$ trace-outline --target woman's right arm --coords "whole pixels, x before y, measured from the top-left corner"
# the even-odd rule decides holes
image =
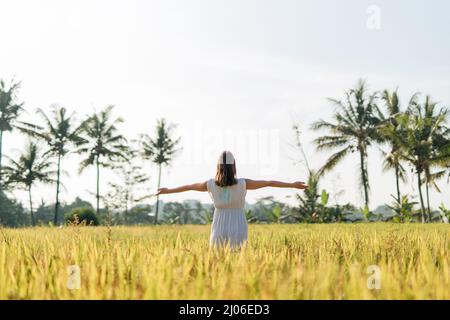
[[[156,195],[168,194],[184,192],[189,191],[195,191],[206,192],[207,190],[207,182],[202,182],[200,183],[196,183],[188,185],[181,186],[176,188],[161,188],[157,191]]]
[[[297,181],[292,183],[279,181],[269,180],[257,180],[245,179],[246,181],[246,189],[249,190],[253,190],[267,187],[286,188],[306,189],[308,187],[305,183],[301,181]]]

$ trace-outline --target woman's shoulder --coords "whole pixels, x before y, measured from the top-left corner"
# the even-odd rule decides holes
[[[240,184],[244,186],[246,185],[246,178],[239,178],[237,179],[238,183],[239,184]]]
[[[211,178],[206,181],[207,189],[210,190],[211,186],[215,185],[214,184],[214,180],[215,182],[214,178]]]
[[[206,181],[207,191],[212,192],[217,192],[218,188],[220,188],[216,183],[216,182],[215,178],[211,178]]]

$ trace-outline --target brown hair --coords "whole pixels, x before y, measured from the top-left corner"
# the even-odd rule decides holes
[[[218,186],[222,187],[231,186],[237,183],[236,176],[236,161],[232,164],[227,164],[226,161],[226,152],[225,150],[222,154],[222,159],[224,160],[217,164],[217,169],[215,179],[215,184]]]

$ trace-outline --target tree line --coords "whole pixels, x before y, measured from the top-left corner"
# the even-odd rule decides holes
[[[21,121],[21,115],[25,112],[24,103],[19,101],[18,94],[21,83],[13,81],[8,85],[1,79],[0,86],[0,192],[22,189],[28,191],[31,224],[35,225],[32,191],[36,183],[55,184],[54,226],[59,224],[60,192],[63,185],[62,176],[62,163],[71,154],[75,153],[84,157],[79,166],[79,174],[92,165],[96,170],[96,213],[100,214],[100,202],[102,198],[100,187],[101,169],[106,168],[121,169],[125,180],[123,187],[116,184],[110,184],[117,192],[117,197],[123,193],[131,198],[134,185],[148,181],[148,176],[142,173],[141,168],[131,166],[135,157],[139,156],[154,163],[158,166],[158,188],[160,184],[162,167],[169,164],[179,149],[180,138],[172,138],[174,125],[168,123],[164,118],[157,121],[154,137],[144,133],[137,139],[130,141],[120,133],[118,126],[124,119],[112,117],[113,106],[108,106],[102,110],[87,116],[78,123],[75,119],[75,112],[70,113],[64,107],[53,106],[48,114],[40,108],[35,111],[42,121],[38,123],[32,123]],[[9,132],[16,130],[28,137],[28,143],[17,157],[3,155],[2,145],[4,132]],[[158,209],[158,203],[155,207],[155,223],[157,223]],[[3,157],[9,161],[6,165],[2,162]],[[137,143],[138,147],[133,147],[133,142]],[[129,172],[123,172],[128,167]],[[127,202],[133,200],[128,197]]]
[[[311,168],[301,142],[299,126],[294,126],[298,146],[302,152],[309,175],[308,181],[309,189],[297,196],[299,203],[298,207],[289,209],[289,213],[283,215],[283,208],[289,207],[278,204],[267,212],[268,220],[310,221],[328,222],[339,221],[345,209],[355,209],[351,204],[328,206],[329,193],[324,190],[319,192],[319,180],[348,156],[354,153],[358,154],[358,167],[364,199],[363,213],[370,218],[370,181],[368,171],[368,150],[377,146],[383,153],[383,170],[391,170],[394,174],[396,189],[395,201],[391,208],[402,222],[409,219],[414,205],[407,194],[402,194],[399,182],[406,181],[411,173],[417,179],[418,195],[420,202],[420,221],[425,222],[433,221],[429,197],[431,188],[440,192],[439,181],[450,177],[450,130],[447,125],[448,109],[433,101],[429,95],[423,97],[418,93],[413,94],[404,106],[400,103],[398,90],[369,91],[366,82],[360,79],[354,87],[345,91],[342,98],[327,99],[336,107],[331,121],[319,120],[312,124],[311,129],[322,133],[314,141],[317,151],[334,151],[324,165],[317,168]],[[60,194],[64,184],[65,173],[62,169],[62,163],[73,153],[83,157],[77,172],[82,173],[88,166],[96,169],[96,215],[100,214],[100,201],[104,202],[104,208],[110,211],[123,211],[126,224],[131,209],[149,196],[136,197],[136,188],[147,185],[150,179],[140,166],[135,164],[134,159],[141,158],[157,165],[157,184],[160,188],[162,168],[171,163],[180,148],[180,137],[174,137],[174,125],[163,119],[157,120],[154,135],[143,134],[130,141],[120,131],[118,126],[125,120],[112,116],[113,106],[109,106],[78,121],[74,112],[69,112],[64,107],[52,106],[48,113],[42,109],[35,110],[41,121],[33,123],[20,120],[26,109],[18,97],[21,83],[13,81],[8,85],[1,79],[0,84],[0,189],[1,193],[22,189],[28,192],[29,211],[32,225],[36,224],[33,202],[33,187],[38,183],[55,185],[55,203],[53,207],[53,225],[62,224]],[[16,157],[2,154],[3,132],[17,131],[28,137],[25,149]],[[100,189],[101,169],[110,168],[119,174],[121,183],[109,183],[109,191],[103,194]],[[152,222],[158,224],[159,201],[157,197]],[[182,221],[181,215],[177,213],[170,219]],[[249,210],[247,214],[249,221],[256,219]]]
[[[407,196],[402,194],[400,188],[400,181],[406,181],[409,171],[416,176],[420,203],[421,222],[430,222],[432,218],[429,195],[431,187],[440,193],[438,181],[445,177],[450,178],[450,130],[447,125],[448,117],[448,111],[447,107],[440,107],[428,94],[423,98],[419,92],[412,95],[406,105],[402,106],[399,97],[398,90],[391,91],[387,90],[371,92],[367,89],[366,81],[360,79],[354,88],[345,91],[343,98],[339,99],[330,98],[329,101],[336,107],[332,121],[319,120],[313,123],[311,128],[316,131],[326,131],[326,133],[315,139],[314,143],[318,151],[335,151],[317,172],[310,170],[310,176],[312,180],[316,180],[332,169],[349,155],[356,152],[359,157],[360,184],[364,194],[365,211],[369,212],[370,188],[368,169],[368,149],[375,146],[381,147],[383,155],[383,170],[393,170],[395,177],[396,193],[394,209],[399,214],[412,205]],[[387,147],[387,151],[382,148]]]

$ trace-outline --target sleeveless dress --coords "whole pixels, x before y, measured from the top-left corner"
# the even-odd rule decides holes
[[[244,210],[246,191],[246,183],[244,178],[239,178],[236,185],[225,187],[220,187],[216,185],[214,179],[207,180],[207,189],[213,202],[215,209],[211,229],[210,246],[223,245],[233,248],[239,247],[246,242],[248,234],[248,229],[247,222]]]

